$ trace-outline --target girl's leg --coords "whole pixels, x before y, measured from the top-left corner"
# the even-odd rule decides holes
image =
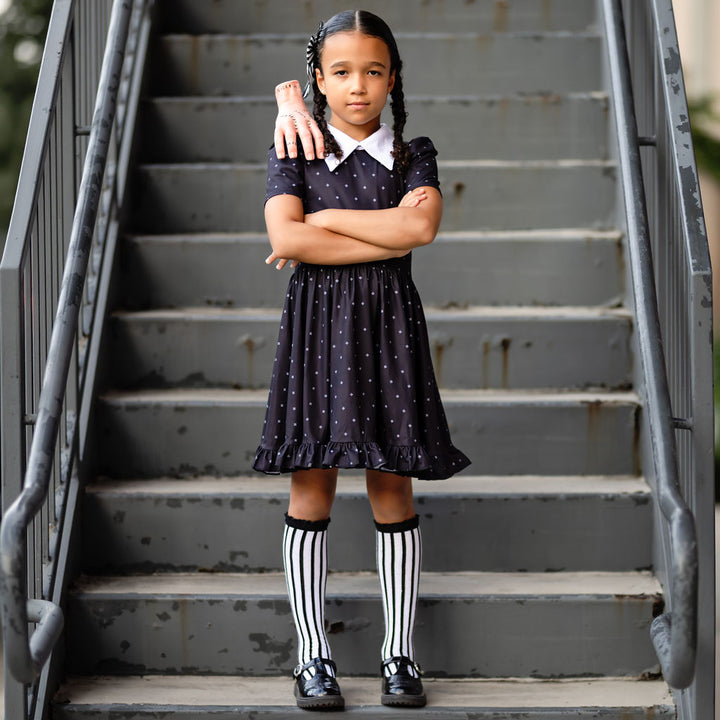
[[[335,495],[338,469],[312,469],[292,473],[288,514],[293,517],[313,521],[324,520],[329,517]]]
[[[383,681],[382,704],[420,706],[426,703],[414,656],[413,631],[421,565],[421,537],[413,503],[411,478],[377,471],[367,471],[367,488],[376,524],[377,560],[378,572],[381,586],[386,626],[386,634],[381,650]]]
[[[337,470],[310,470],[292,473],[289,510],[287,514],[283,543],[283,557],[288,594],[298,636],[298,668],[295,674],[297,681],[296,694],[299,706],[309,708],[342,706],[342,697],[334,680],[335,672],[325,628],[325,596],[327,572],[327,528],[330,521],[329,515],[334,497],[337,474]],[[327,662],[311,662],[320,657]]]

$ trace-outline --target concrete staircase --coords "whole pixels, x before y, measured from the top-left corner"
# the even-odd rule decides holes
[[[470,3],[460,0],[371,2],[364,5],[386,18],[399,37],[411,117],[406,137],[427,133],[438,146],[446,213],[437,242],[414,253],[414,275],[426,308],[437,373],[455,443],[474,460],[467,473],[445,482],[415,484],[426,549],[416,634],[419,660],[426,670],[429,706],[413,715],[447,719],[674,718],[674,702],[658,671],[647,629],[664,602],[651,560],[652,499],[638,460],[638,398],[632,388],[632,315],[624,306],[623,243],[615,221],[617,187],[596,5],[593,0],[522,0]],[[305,41],[318,22],[346,6],[334,0],[297,1],[161,0],[138,142],[134,204],[116,271],[117,305],[109,321],[110,384],[98,401],[98,478],[84,493],[81,569],[67,608],[67,681],[57,695],[52,714],[57,720],[296,718],[290,672],[296,661],[294,630],[281,572],[281,538],[288,483],[251,474],[250,465],[260,432],[281,304],[289,275],[262,264],[269,248],[262,218],[266,149],[272,139],[273,84],[302,74]],[[374,718],[399,714],[379,705],[378,652],[384,624],[374,563],[373,519],[358,474],[341,478],[331,528],[327,618],[350,717]]]

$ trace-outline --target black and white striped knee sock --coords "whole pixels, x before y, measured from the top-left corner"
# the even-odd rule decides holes
[[[419,527],[419,516],[399,523],[386,524],[375,522],[377,541],[377,564],[382,593],[386,627],[385,637],[381,650],[381,656],[383,660],[396,656],[405,656],[414,661],[413,630],[417,600],[421,563],[421,537]],[[387,675],[393,673],[398,669],[390,664],[385,671]],[[410,668],[410,673],[416,677],[415,668]]]
[[[298,661],[301,666],[317,657],[332,659],[330,648],[324,626],[325,612],[325,599],[327,572],[327,529],[330,519],[319,521],[311,521],[296,519],[286,514],[283,542],[283,559],[289,599],[298,636]],[[326,664],[327,673],[334,676],[333,668]],[[306,671],[314,675],[314,667]]]

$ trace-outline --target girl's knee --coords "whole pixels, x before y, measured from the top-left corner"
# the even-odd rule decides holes
[[[337,471],[329,470],[307,470],[293,473],[292,478],[288,514],[294,518],[314,521],[323,520],[329,517],[335,495]]]
[[[367,475],[367,490],[375,521],[382,523],[394,523],[401,522],[415,517],[411,478],[383,472],[368,470]]]

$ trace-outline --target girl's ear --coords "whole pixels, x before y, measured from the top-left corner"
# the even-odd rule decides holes
[[[321,68],[316,68],[315,71],[316,80],[318,88],[323,95],[326,95],[324,78],[320,69]]]
[[[394,69],[389,76],[388,85],[388,93],[391,93],[393,89],[395,84],[396,72]]]

